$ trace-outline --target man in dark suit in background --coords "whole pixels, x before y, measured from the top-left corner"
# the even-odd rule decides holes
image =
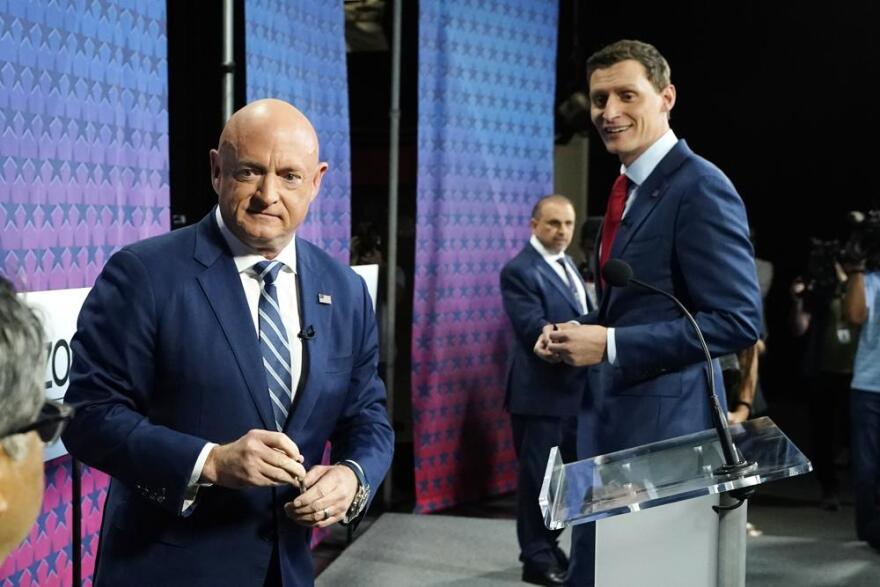
[[[505,309],[515,332],[506,379],[506,405],[511,414],[514,442],[519,461],[517,533],[520,546],[524,582],[545,585],[562,585],[569,560],[557,544],[559,532],[546,529],[538,504],[538,497],[550,449],[554,446],[560,446],[565,461],[575,460],[576,451],[577,415],[585,383],[585,370],[565,365],[551,365],[535,356],[532,350],[535,340],[546,325],[575,319],[593,308],[573,260],[564,253],[574,234],[575,210],[565,196],[551,195],[543,198],[534,206],[530,223],[532,237],[519,254],[506,264],[501,273],[501,289]]]
[[[306,117],[292,106],[277,100],[261,100],[242,108],[227,123],[217,149],[210,152],[213,185],[220,204],[198,224],[125,247],[110,259],[83,306],[72,346],[74,359],[68,398],[79,410],[63,439],[73,456],[113,476],[104,513],[95,585],[312,585],[313,573],[309,541],[312,528],[358,519],[390,464],[394,438],[385,410],[385,390],[377,375],[377,336],[371,301],[364,282],[348,268],[294,234],[317,194],[328,164],[320,162],[317,135]],[[320,465],[326,441],[333,442],[332,467]]]
[[[599,275],[608,258],[627,261],[637,278],[675,295],[693,313],[714,358],[755,344],[761,331],[761,301],[744,205],[729,179],[714,165],[693,153],[684,141],[676,138],[668,123],[677,96],[667,61],[652,45],[624,39],[606,47],[591,56],[587,64],[592,121],[608,151],[620,157],[621,173],[613,187],[602,229],[597,261]],[[702,348],[692,327],[671,299],[634,286],[623,288],[604,287],[600,278],[599,310],[579,319],[582,325],[547,326],[535,345],[535,353],[549,361],[561,359],[571,365],[596,365],[589,371],[590,425],[579,430],[580,459],[708,429],[712,424]],[[581,573],[580,561],[575,560],[569,583],[580,586],[593,584],[592,543],[592,523],[575,531],[575,558],[588,562]],[[715,381],[722,381],[718,359],[714,360]],[[723,388],[718,390],[719,402],[725,407]]]

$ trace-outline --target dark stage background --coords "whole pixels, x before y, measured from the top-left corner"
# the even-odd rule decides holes
[[[769,399],[802,395],[796,376],[800,343],[788,333],[789,287],[793,278],[804,270],[810,236],[847,238],[846,211],[880,206],[871,160],[877,126],[874,85],[880,56],[874,36],[878,20],[876,5],[866,0],[812,5],[784,2],[638,4],[561,2],[558,101],[566,98],[574,87],[585,89],[582,57],[619,38],[637,38],[654,44],[669,60],[678,95],[671,126],[696,152],[717,164],[733,181],[746,204],[750,222],[756,233],[757,255],[774,263],[775,275],[766,310],[769,335],[763,382]],[[596,134],[590,130],[589,189],[589,214],[603,214],[608,190],[619,169],[615,159],[606,153]]]
[[[670,61],[678,96],[672,119],[673,130],[700,154],[718,164],[733,181],[744,199],[756,238],[757,255],[773,263],[776,276],[767,301],[768,353],[763,357],[762,380],[769,402],[804,396],[798,374],[802,342],[789,334],[789,285],[805,268],[810,236],[846,239],[848,232],[845,216],[848,210],[880,207],[880,194],[870,180],[871,165],[863,162],[874,150],[872,143],[877,119],[871,87],[877,77],[879,52],[873,35],[878,19],[876,6],[865,0],[810,7],[802,3],[740,3],[679,2],[668,5],[587,3],[577,0],[560,0],[559,11],[556,103],[564,101],[573,91],[587,89],[583,65],[588,54],[619,38],[638,38],[655,44]],[[382,229],[387,202],[388,111],[391,61],[386,51],[348,53],[352,154],[352,226],[365,219]],[[407,221],[415,216],[416,64],[418,60],[418,3],[404,1],[400,199],[401,224],[399,263],[406,276],[412,276],[415,239]],[[396,497],[404,501],[413,488],[409,413],[409,356],[398,352],[397,420]],[[616,160],[605,152],[595,133],[589,128],[589,215],[603,215],[608,191],[617,170]],[[409,348],[411,290],[399,309],[397,348]],[[390,40],[390,8],[384,18],[386,35]]]
[[[679,96],[671,123],[676,133],[727,173],[743,196],[756,237],[758,256],[774,263],[775,277],[766,308],[769,336],[763,381],[772,412],[775,401],[806,398],[797,376],[800,353],[799,342],[788,333],[789,284],[804,269],[810,236],[847,238],[846,211],[880,208],[880,194],[872,178],[876,123],[875,90],[880,55],[874,37],[879,15],[874,3],[864,0],[810,5],[792,2],[620,4],[559,0],[556,104],[585,86],[584,58],[606,43],[622,38],[638,38],[655,44],[669,59]],[[55,276],[36,279],[30,289],[88,286],[106,256],[123,243],[146,235],[130,229],[146,217],[160,220],[161,231],[197,221],[216,201],[208,180],[208,150],[214,146],[221,128],[221,3],[196,1],[0,2],[4,109],[7,137],[4,163],[11,187],[0,211],[2,260],[9,273],[36,266],[21,244],[36,235],[34,226],[54,222],[35,210],[45,202],[22,191],[15,167],[34,144],[23,125],[41,126],[43,102],[24,99],[34,80],[66,87],[60,78],[70,65],[50,31],[60,29],[66,42],[79,46],[77,66],[95,46],[88,34],[111,29],[114,48],[111,58],[88,54],[92,67],[81,70],[91,92],[107,90],[90,78],[134,60],[153,72],[162,101],[160,137],[154,137],[161,159],[161,198],[150,197],[151,216],[110,214],[122,226],[99,234],[113,236],[78,242],[68,257],[41,256]],[[399,439],[395,461],[395,505],[405,507],[414,490],[410,358],[416,233],[418,44],[419,2],[403,0],[399,263],[405,289],[398,296],[395,426]],[[346,58],[351,159],[351,230],[368,221],[383,235],[387,209],[390,55],[386,47],[360,50],[350,44]],[[32,542],[0,572],[0,586],[25,576],[70,578],[69,461],[49,469],[46,505]],[[590,130],[589,214],[601,215],[617,164]],[[87,578],[94,563],[95,534],[107,478],[87,471],[84,480],[86,507],[84,573]],[[255,31],[246,29],[244,0],[235,0],[236,106],[245,104],[248,44]],[[67,180],[59,157],[48,166],[21,163],[23,174],[54,169]],[[343,256],[347,245],[347,229],[341,220],[330,247]],[[60,206],[70,221],[87,202],[69,201]],[[385,42],[391,38],[390,2],[381,17]],[[55,245],[50,238],[67,232],[45,229],[38,250]],[[77,134],[79,117],[63,115],[64,130]],[[133,26],[125,10],[146,11]],[[105,117],[109,110],[96,106],[88,116]],[[84,270],[64,260],[83,258]],[[76,113],[80,96],[68,91]],[[79,140],[91,140],[87,123]],[[75,162],[87,153],[81,149],[70,156]],[[141,119],[136,107],[125,116]],[[129,144],[136,133],[125,129]],[[54,59],[58,72],[45,65]]]

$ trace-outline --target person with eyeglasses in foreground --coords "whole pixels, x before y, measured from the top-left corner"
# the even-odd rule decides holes
[[[45,402],[43,390],[44,349],[42,328],[35,314],[17,298],[11,283],[0,275],[0,563],[16,548],[31,528],[40,510],[44,488],[42,452],[43,444],[56,441],[72,410],[60,402]]]

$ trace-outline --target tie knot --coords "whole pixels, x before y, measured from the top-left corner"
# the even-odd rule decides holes
[[[262,261],[255,264],[254,268],[260,280],[269,285],[274,283],[279,273],[284,266],[283,262],[277,261]]]

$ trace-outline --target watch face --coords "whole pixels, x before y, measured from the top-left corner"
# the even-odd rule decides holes
[[[369,486],[361,485],[358,489],[349,508],[344,517],[344,522],[347,523],[356,518],[363,510],[368,500],[369,494]]]

